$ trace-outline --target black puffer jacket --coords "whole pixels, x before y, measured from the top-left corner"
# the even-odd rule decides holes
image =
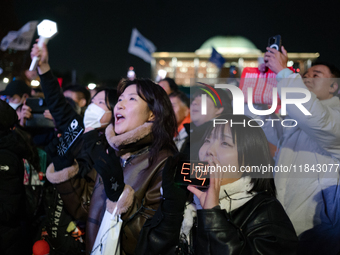
[[[195,254],[202,254],[206,255],[213,254],[233,254],[237,255],[246,254],[266,254],[270,255],[277,254],[296,254],[297,244],[298,240],[294,229],[282,206],[276,198],[264,192],[257,195],[241,207],[228,214],[225,210],[213,209],[197,211],[197,226],[195,238]],[[145,224],[142,230],[136,251],[136,254],[175,254],[176,247],[181,224],[182,215],[167,215],[160,211],[161,207],[159,207],[159,211],[149,222]]]

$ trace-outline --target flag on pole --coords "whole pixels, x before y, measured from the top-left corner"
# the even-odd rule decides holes
[[[212,47],[212,53],[210,58],[209,61],[213,63],[219,68],[221,69],[226,60],[225,60],[221,54],[216,51],[214,47]]]
[[[152,53],[155,52],[156,48],[154,44],[143,36],[140,33],[136,28],[133,28],[131,36],[130,43],[128,50],[129,53],[137,56],[141,58],[145,61],[149,63],[151,63],[152,57]]]
[[[22,50],[22,51],[26,50],[30,47],[32,39],[36,29],[38,22],[36,21],[31,21],[27,23],[18,31],[11,31],[2,39],[0,47],[2,51],[6,51],[8,48],[18,50]]]

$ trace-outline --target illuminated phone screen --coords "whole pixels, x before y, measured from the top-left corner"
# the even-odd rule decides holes
[[[186,160],[188,161],[180,161],[178,166],[176,170],[175,179],[175,183],[179,185],[193,185],[199,187],[205,187],[209,186],[209,177],[208,168],[209,164],[206,162],[194,161],[190,161]]]

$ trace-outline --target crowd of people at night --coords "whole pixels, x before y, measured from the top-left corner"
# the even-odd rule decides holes
[[[182,254],[340,254],[340,116],[339,85],[340,70],[330,63],[316,62],[302,74],[287,68],[288,54],[284,47],[278,50],[267,47],[262,68],[275,72],[278,92],[281,102],[290,99],[285,105],[286,114],[275,113],[261,115],[245,103],[245,115],[234,114],[235,97],[229,89],[215,88],[211,94],[207,87],[193,86],[189,96],[169,76],[156,82],[148,78],[122,78],[115,88],[105,87],[97,88],[92,95],[83,85],[75,84],[61,87],[50,66],[47,45],[40,48],[34,43],[30,56],[39,58],[37,69],[41,90],[32,90],[22,78],[10,82],[0,94],[0,254],[44,254],[58,255],[67,254]],[[238,171],[211,171],[208,186],[191,185],[189,175],[187,185],[178,182],[177,175],[183,172],[183,162],[206,162],[210,167],[231,166]],[[238,170],[264,167],[272,169],[281,167],[281,171],[266,171],[259,174],[251,170]],[[251,105],[259,111],[268,111],[270,104]],[[46,106],[42,112],[36,114],[33,102],[38,102],[38,107]],[[310,91],[303,103],[293,103],[303,99],[300,91]],[[291,126],[281,125],[283,121],[295,121]],[[215,119],[221,120],[217,126]]]

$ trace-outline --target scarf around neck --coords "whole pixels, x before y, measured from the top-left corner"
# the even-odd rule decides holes
[[[142,125],[132,130],[122,134],[117,135],[114,130],[114,126],[111,124],[106,128],[105,133],[106,138],[110,146],[115,150],[117,155],[123,158],[129,157],[132,153],[141,149],[152,143],[152,127],[153,123],[147,122]]]

